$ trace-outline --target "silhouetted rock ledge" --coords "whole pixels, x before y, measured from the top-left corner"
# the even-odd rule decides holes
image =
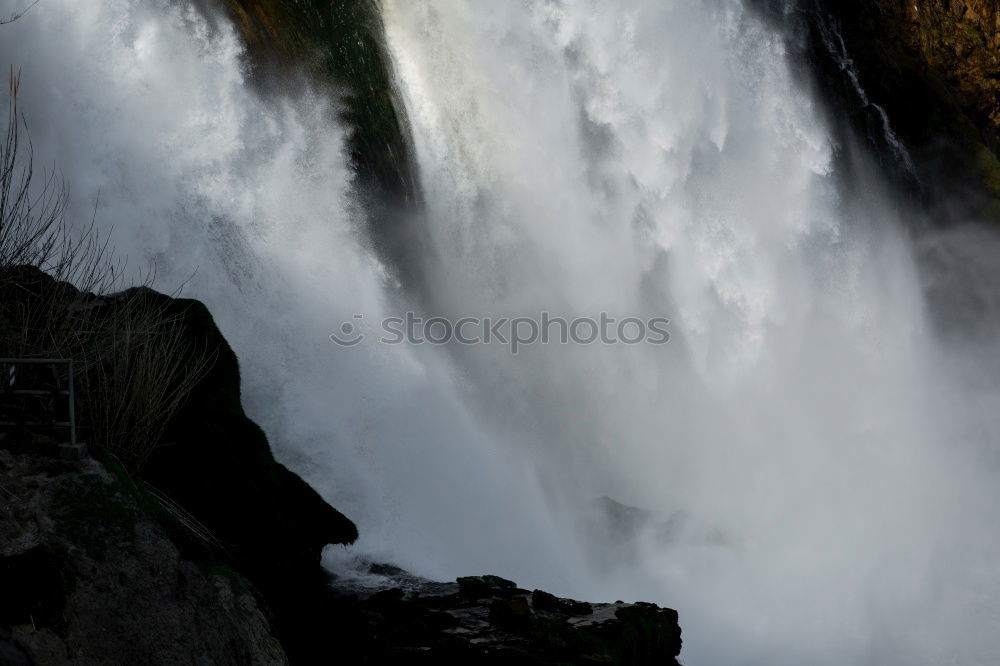
[[[681,643],[676,611],[641,603],[588,604],[519,588],[512,582],[493,576],[463,578],[454,583],[433,583],[386,565],[373,572],[392,584],[364,590],[328,573],[320,564],[324,547],[356,540],[356,526],[274,458],[264,434],[241,408],[239,362],[203,304],[138,288],[106,298],[83,293],[31,267],[0,271],[0,331],[19,329],[17,312],[32,311],[57,320],[83,308],[99,319],[102,313],[146,311],[148,306],[179,322],[193,349],[207,350],[213,363],[168,425],[164,442],[133,477],[97,441],[90,444],[97,460],[61,461],[52,442],[29,431],[0,440],[0,665],[129,663],[160,664],[280,664],[284,663],[405,664],[675,664]],[[0,356],[12,350],[0,334]]]
[[[271,612],[275,631],[290,656],[301,657],[328,650],[330,605],[320,558],[324,546],[354,542],[358,533],[353,523],[330,505],[303,480],[275,460],[263,431],[246,416],[241,403],[239,362],[203,304],[192,300],[172,298],[144,287],[104,297],[81,292],[33,267],[22,266],[0,271],[0,356],[18,356],[16,341],[23,338],[45,338],[48,332],[74,325],[78,312],[88,312],[87,321],[94,325],[106,318],[129,318],[134,313],[155,311],[159,317],[177,322],[182,337],[212,360],[210,367],[169,422],[161,445],[143,464],[139,478],[131,478],[99,442],[91,442],[91,450],[118,476],[119,490],[138,499],[148,515],[164,527],[178,549],[191,561],[238,571],[253,584]],[[43,443],[29,433],[19,439],[7,437],[2,446],[22,452],[44,451]],[[169,657],[146,663],[175,663]],[[85,425],[89,415],[82,409],[79,416]],[[36,313],[25,321],[24,313]]]
[[[371,571],[400,585],[377,591],[354,588],[344,583],[333,583],[343,592],[353,592],[358,616],[364,619],[375,638],[364,651],[369,664],[415,664],[578,665],[619,664],[628,665],[675,664],[682,644],[677,612],[647,603],[588,603],[557,597],[544,591],[520,589],[513,581],[490,575],[457,578],[455,583],[438,583],[421,579],[393,567],[374,565]]]

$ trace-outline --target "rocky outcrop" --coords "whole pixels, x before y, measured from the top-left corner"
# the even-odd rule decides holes
[[[273,85],[276,77],[294,80],[296,73],[309,75],[313,82],[333,83],[343,94],[339,96],[344,104],[343,119],[354,130],[348,140],[350,153],[355,169],[366,185],[378,188],[380,197],[389,197],[404,202],[416,196],[402,111],[395,103],[389,59],[383,44],[381,11],[376,1],[366,0],[219,0],[232,19],[248,48],[248,52],[259,74]]]
[[[261,594],[249,580],[223,564],[190,561],[177,543],[176,516],[165,515],[159,502],[125,477],[114,475],[96,460],[69,462],[30,452],[35,443],[24,442],[20,451],[0,448],[0,665],[137,663],[152,664],[285,664],[289,661],[273,627],[287,607],[271,618],[271,596]],[[346,579],[316,582],[314,590],[294,587],[304,605],[316,615],[309,624],[316,635],[310,643],[293,642],[293,661],[302,663],[511,665],[604,664],[637,666],[675,664],[682,645],[677,612],[644,603],[590,603],[561,598],[540,590],[526,590],[498,576],[464,577],[452,583],[435,583],[387,565],[369,565],[367,572],[376,585],[357,585]]]
[[[898,0],[873,0],[868,20],[872,22],[872,28],[884,31],[883,42],[896,43],[896,48],[903,49],[919,59],[929,76],[936,76],[949,87],[957,104],[979,130],[984,140],[995,150],[1000,149],[1000,4],[994,0],[922,0],[918,2]]]
[[[360,645],[368,664],[429,664],[504,665],[609,664],[635,666],[676,664],[682,641],[676,611],[645,603],[626,604],[622,602],[595,604],[560,598],[543,591],[520,589],[514,582],[490,575],[459,578],[455,583],[436,583],[417,578],[387,565],[373,565],[370,570],[391,586],[376,591],[335,583],[342,592],[352,592],[357,598],[351,602],[367,631],[367,640]]]
[[[68,309],[86,308],[90,324],[117,312],[152,312],[177,324],[182,336],[213,361],[168,425],[163,441],[131,476],[98,441],[90,447],[100,461],[66,462],[51,457],[59,451],[52,438],[22,429],[0,443],[0,663],[285,663],[334,662],[356,664],[671,664],[681,648],[676,612],[646,604],[586,604],[523,588],[489,575],[445,584],[417,579],[389,566],[378,569],[388,582],[378,590],[362,590],[330,577],[320,565],[321,551],[330,544],[347,544],[357,538],[356,526],[274,458],[264,434],[246,415],[241,405],[239,363],[203,305],[138,288],[108,298],[82,293],[30,267],[0,273],[0,323],[14,321],[14,310],[32,310],[57,319]],[[39,321],[40,330],[51,330],[52,322]]]
[[[278,566],[291,569],[318,566],[321,550],[328,544],[352,543],[358,536],[354,524],[322,499],[308,484],[275,460],[263,431],[247,416],[242,407],[239,362],[203,304],[194,300],[174,299],[146,289],[125,297],[150,301],[167,317],[176,317],[183,327],[184,335],[212,357],[211,367],[173,418],[164,437],[164,445],[154,451],[142,471],[145,480],[197,517],[237,560],[254,568]]]
[[[275,460],[263,431],[245,413],[241,403],[239,362],[205,307],[197,301],[174,299],[146,290],[128,297],[154,300],[167,316],[175,316],[182,323],[186,337],[211,354],[214,364],[172,420],[164,438],[165,445],[155,450],[143,470],[144,479],[208,530],[216,547],[206,548],[196,540],[185,539],[188,547],[203,557],[218,559],[247,576],[262,593],[275,616],[275,630],[291,656],[300,660],[334,649],[326,577],[319,564],[324,546],[354,542],[358,531],[352,522],[327,503],[307,483]]]
[[[995,0],[793,0],[749,0],[749,4],[780,24],[789,36],[796,63],[804,63],[818,93],[825,101],[834,125],[862,138],[864,151],[877,157],[904,197],[918,197],[920,206],[930,210],[932,219],[941,224],[979,220],[1000,222],[1000,7]],[[851,141],[844,135],[838,143],[849,152]]]
[[[92,664],[125,663],[168,664],[193,663],[279,665],[288,661],[247,580],[227,568],[200,567],[184,558],[163,529],[103,466],[92,460],[72,464],[33,454],[0,450],[0,664]]]
[[[401,271],[408,271],[406,248],[421,240],[412,227],[416,222],[412,213],[420,199],[413,152],[404,108],[395,87],[390,57],[384,45],[381,9],[375,0],[202,0],[208,5],[223,9],[232,20],[247,47],[247,54],[265,94],[286,90],[291,82],[304,80],[311,86],[332,87],[338,102],[336,109],[348,129],[347,148],[356,178],[356,197],[362,206],[378,251],[387,262]]]
[[[851,0],[824,3],[838,22],[848,51],[856,63],[861,81],[873,101],[884,107],[895,131],[914,154],[920,182],[936,201],[943,201],[963,217],[1000,219],[1000,10],[995,0],[922,0],[917,2],[898,0]]]
[[[18,336],[43,337],[57,329],[79,325],[72,315],[86,309],[88,327],[117,316],[119,322],[135,313],[155,312],[158,318],[174,322],[184,340],[211,360],[210,366],[169,421],[161,443],[140,468],[129,471],[138,478],[127,482],[151,497],[156,510],[167,508],[182,520],[163,521],[173,540],[187,558],[201,562],[218,562],[245,575],[262,594],[275,615],[275,632],[292,655],[307,655],[329,649],[326,578],[319,561],[324,546],[352,542],[358,535],[353,523],[324,501],[307,483],[275,460],[264,433],[245,413],[241,404],[239,363],[205,307],[196,301],[171,298],[148,289],[137,289],[106,297],[82,293],[34,268],[20,267],[0,273],[0,322],[17,322]],[[91,442],[94,453],[128,480],[114,456],[98,442]],[[45,442],[33,435],[28,450],[44,450]],[[12,347],[0,338],[0,357]],[[80,419],[86,424],[89,415],[81,409]],[[16,446],[19,442],[7,440],[3,446]],[[22,312],[37,313],[26,320]]]

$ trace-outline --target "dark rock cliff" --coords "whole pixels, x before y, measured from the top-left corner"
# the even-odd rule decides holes
[[[642,666],[675,664],[682,645],[677,612],[650,604],[586,603],[519,588],[515,583],[495,576],[465,577],[453,583],[433,583],[386,565],[372,565],[371,572],[394,584],[377,589],[356,588],[343,581],[296,592],[315,616],[309,625],[316,634],[307,642],[272,629],[289,610],[228,566],[187,558],[183,541],[155,501],[124,477],[111,474],[98,461],[65,462],[24,447],[20,450],[0,449],[0,651],[0,665],[121,663],[170,664],[186,663],[275,665],[295,663],[512,665],[605,664]],[[287,656],[278,637],[291,649]]]
[[[861,138],[863,149],[877,157],[901,194],[930,211],[935,222],[947,224],[972,220],[1000,222],[1000,3],[991,0],[750,0],[748,4],[783,26],[788,37],[794,59],[825,103],[836,126]],[[841,148],[849,150],[850,139],[842,135]]]
[[[681,649],[677,612],[647,604],[586,604],[523,589],[491,575],[447,584],[419,580],[393,567],[384,588],[374,594],[331,578],[320,566],[321,551],[329,544],[347,544],[358,537],[353,523],[329,505],[302,480],[274,459],[262,430],[247,417],[241,405],[239,363],[202,303],[169,297],[143,288],[105,297],[82,293],[30,267],[0,272],[0,330],[10,330],[20,311],[43,312],[39,330],[52,331],[66,314],[87,310],[89,325],[110,317],[117,327],[128,325],[122,314],[150,312],[177,323],[190,348],[205,351],[213,361],[170,420],[160,445],[130,474],[99,441],[90,446],[103,465],[89,458],[77,464],[56,460],[53,439],[25,427],[4,434],[0,448],[0,664],[63,663],[175,663],[262,664],[333,662],[356,664],[671,664]],[[1,422],[8,404],[0,400]]]
[[[645,603],[628,604],[621,602],[594,604],[556,597],[543,591],[520,589],[514,582],[490,575],[458,578],[455,583],[435,583],[414,577],[387,565],[373,565],[370,570],[397,584],[377,591],[341,588],[354,593],[357,616],[363,618],[370,630],[363,662],[372,664],[557,665],[615,664],[623,666],[676,665],[682,642],[676,611]]]
[[[405,110],[398,97],[389,56],[384,43],[381,11],[377,0],[213,0],[204,4],[226,11],[246,44],[248,59],[263,95],[283,92],[303,79],[310,85],[330,88],[338,104],[336,112],[349,131],[347,147],[356,178],[355,197],[369,224],[371,235],[381,256],[399,271],[409,271],[407,248],[420,241],[414,215],[421,198]]]
[[[275,616],[275,632],[293,655],[309,654],[326,646],[321,608],[325,603],[327,578],[320,566],[321,551],[326,545],[351,543],[358,537],[354,524],[327,503],[300,478],[275,460],[264,433],[244,412],[241,404],[239,363],[205,307],[196,301],[172,298],[144,288],[105,297],[82,293],[32,267],[18,267],[0,273],[0,331],[19,328],[14,337],[44,337],[67,327],[101,328],[101,321],[114,321],[107,333],[149,323],[147,313],[155,313],[155,319],[174,322],[190,349],[202,350],[212,361],[168,423],[160,446],[155,447],[141,466],[130,468],[131,479],[115,458],[122,452],[106,450],[101,442],[91,442],[93,453],[121,472],[135,491],[155,506],[168,509],[164,526],[186,557],[195,561],[219,563],[243,573],[262,594]],[[45,439],[32,432],[7,433],[6,446],[22,444],[30,451],[45,451]],[[81,371],[90,375],[119,358],[102,359],[99,352],[92,367]],[[94,416],[82,408],[80,418],[87,439],[95,433],[88,425]],[[6,340],[0,335],[0,356],[11,355]],[[134,316],[146,317],[139,325],[128,320]],[[82,323],[76,315],[88,312]],[[75,350],[87,356],[91,349]],[[100,345],[100,339],[87,344]]]
[[[383,45],[381,14],[376,0],[220,0],[243,38],[261,83],[271,86],[287,83],[303,72],[313,81],[333,83],[340,92],[337,96],[343,105],[341,118],[351,130],[348,147],[353,164],[365,188],[377,188],[378,198],[406,204],[417,196],[403,111],[395,101],[395,93],[388,56]]]
[[[275,615],[277,632],[293,657],[326,649],[327,628],[323,626],[326,578],[320,567],[320,554],[325,545],[351,543],[359,536],[353,523],[326,502],[300,478],[275,460],[263,431],[245,413],[241,404],[239,362],[203,304],[196,301],[177,300],[146,290],[131,297],[156,300],[166,314],[180,317],[188,337],[211,352],[214,364],[173,419],[163,440],[168,444],[155,450],[144,469],[145,480],[197,519],[221,545],[209,554],[246,574],[261,591]]]
[[[994,152],[1000,150],[1000,4],[995,0],[922,0],[918,2],[898,0],[874,0],[866,3],[844,2],[838,12],[842,17],[852,12],[860,16],[859,27],[869,34],[882,33],[882,49],[887,44],[899,53],[895,56],[917,59],[919,67],[927,78],[933,77],[948,87],[948,94]]]
[[[224,567],[201,567],[184,558],[165,531],[102,465],[92,460],[72,464],[27,451],[0,451],[0,664],[26,664],[191,663],[278,665],[288,661],[248,581]]]

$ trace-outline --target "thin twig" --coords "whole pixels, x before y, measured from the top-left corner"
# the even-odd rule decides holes
[[[20,19],[33,7],[37,4],[39,0],[35,0],[24,9],[11,15],[8,19],[4,20],[0,20],[0,25],[8,24]]]

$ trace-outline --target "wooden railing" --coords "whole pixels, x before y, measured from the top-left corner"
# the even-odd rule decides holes
[[[68,431],[68,444],[72,451],[78,449],[76,414],[74,364],[71,359],[13,358],[0,358],[0,432],[12,429],[22,429],[29,430],[47,428]]]

